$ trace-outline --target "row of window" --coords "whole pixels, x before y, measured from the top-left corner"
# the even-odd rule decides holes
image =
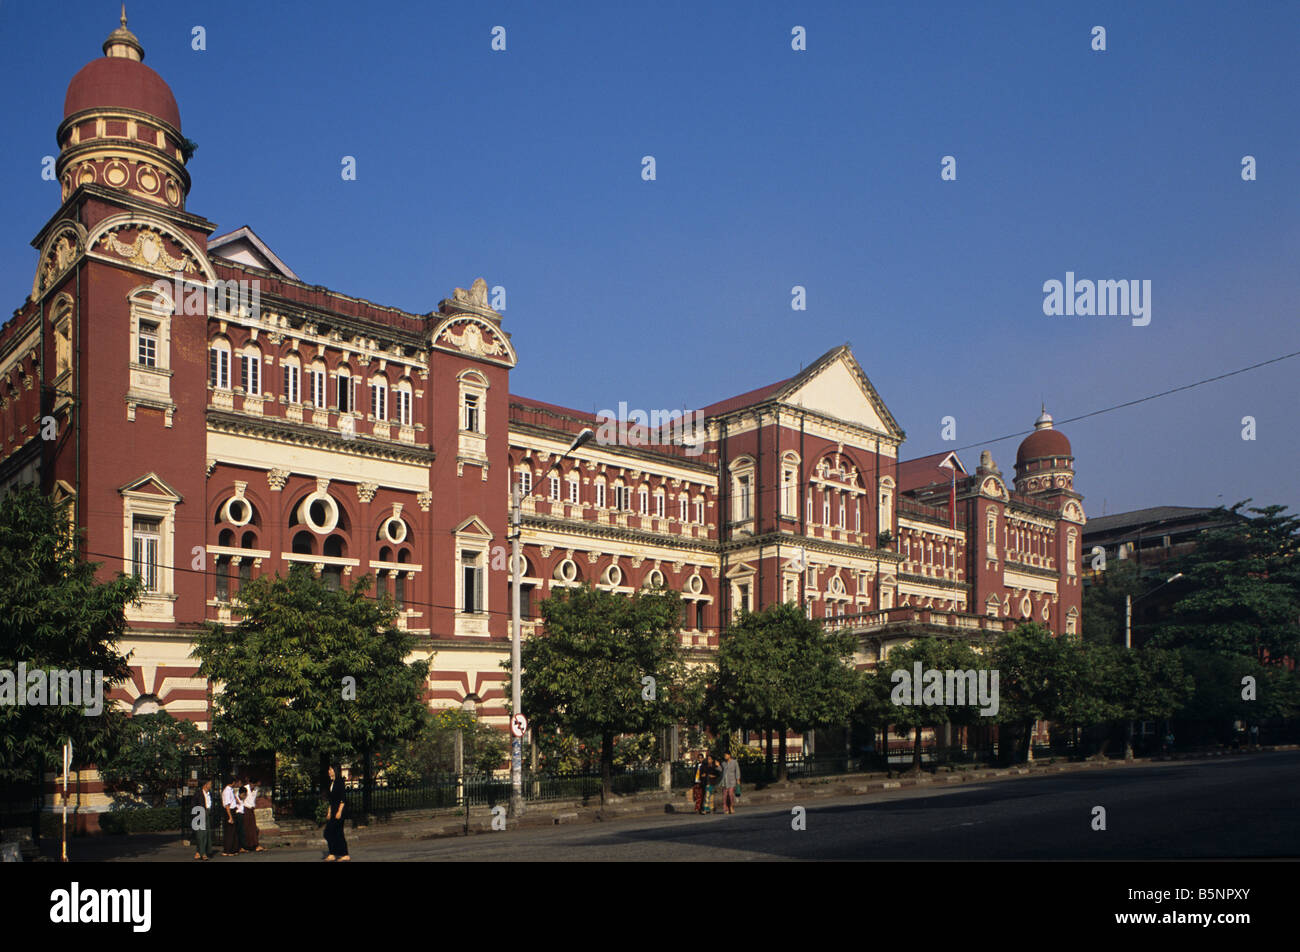
[[[642,487],[637,494],[637,511],[640,515],[649,516],[653,507],[653,514],[660,518],[667,518],[667,500],[662,492],[656,493],[652,498],[648,489]],[[614,489],[614,504],[612,508],[618,511],[633,512],[632,487],[616,485]],[[533,487],[532,472],[521,469],[518,474],[518,483],[521,495],[530,495]],[[561,478],[553,474],[549,478],[548,497],[553,502],[562,501]],[[568,478],[567,501],[572,504],[580,503],[580,483],[578,477]],[[595,507],[607,508],[607,488],[605,482],[597,481],[595,485]],[[678,518],[682,523],[690,522],[690,501],[683,497],[678,500]],[[704,502],[698,499],[694,505],[694,523],[704,524]]]
[[[369,381],[370,414],[378,420],[391,420],[403,426],[412,426],[412,391],[410,382],[404,379],[391,389],[393,397],[391,403],[389,399],[390,386],[386,378],[377,375]],[[297,363],[283,362],[282,367],[282,393],[288,404],[306,403],[319,409],[328,409],[327,372],[323,366],[314,366],[305,371],[307,396],[304,401],[302,382],[303,373]],[[231,351],[226,347],[215,345],[209,349],[209,385],[215,389],[231,389]],[[239,384],[248,395],[262,393],[261,354],[255,351],[238,354]],[[352,375],[344,368],[339,368],[335,393],[338,412],[359,412],[358,391],[360,378]],[[143,321],[141,325],[139,362],[148,366],[156,366],[151,361],[156,359],[156,337],[147,337]],[[467,418],[472,418],[477,426],[477,406],[471,410],[467,405]]]

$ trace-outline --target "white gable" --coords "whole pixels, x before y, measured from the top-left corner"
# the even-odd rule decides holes
[[[864,390],[845,358],[841,357],[830,364],[783,400],[787,403],[818,411],[827,415],[879,431],[890,432],[871,396]]]

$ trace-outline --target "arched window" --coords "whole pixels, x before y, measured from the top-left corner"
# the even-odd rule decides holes
[[[228,340],[218,337],[211,342],[209,353],[209,386],[215,389],[231,389],[231,347]]]
[[[262,353],[256,344],[250,343],[245,345],[240,354],[240,385],[248,396],[262,396],[261,374]]]
[[[328,406],[326,385],[327,375],[327,369],[323,359],[317,358],[311,364],[308,372],[309,382],[309,395],[312,406],[318,409],[324,409]]]
[[[411,381],[407,378],[403,378],[398,382],[394,391],[395,411],[395,418],[399,425],[408,427],[412,426],[413,416],[413,391]]]
[[[301,384],[301,365],[298,357],[291,354],[282,358],[283,396],[287,404],[298,404],[302,403]]]
[[[355,411],[355,383],[348,365],[344,363],[339,366],[337,373],[337,387],[336,391],[338,410],[343,413]]]
[[[370,413],[375,421],[384,421],[388,419],[388,379],[382,375],[375,375],[370,380]]]

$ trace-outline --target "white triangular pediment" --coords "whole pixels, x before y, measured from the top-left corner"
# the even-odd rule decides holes
[[[118,490],[122,495],[155,496],[178,502],[182,500],[181,496],[168,484],[154,473],[150,473],[138,478],[123,486]]]
[[[478,536],[490,539],[494,536],[491,531],[477,516],[472,516],[455,528],[454,533],[458,535],[465,535]]]
[[[841,355],[788,394],[781,397],[781,402],[802,407],[879,432],[892,433],[893,429],[886,421],[887,410],[878,403],[878,399],[864,388],[858,375],[845,357]]]

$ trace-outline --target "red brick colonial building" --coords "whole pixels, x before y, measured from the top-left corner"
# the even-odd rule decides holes
[[[162,709],[207,725],[211,687],[196,675],[190,639],[205,621],[232,619],[232,598],[248,578],[304,564],[339,584],[368,574],[401,605],[401,621],[435,657],[429,690],[434,706],[465,705],[503,725],[510,614],[506,550],[510,479],[524,487],[525,637],[538,600],[559,588],[588,583],[624,592],[665,584],[686,598],[682,641],[703,658],[734,611],[788,601],[859,634],[862,665],[920,631],[980,633],[1032,618],[1063,634],[1079,627],[1082,514],[1069,442],[1045,412],[1020,448],[1010,480],[986,453],[972,472],[953,453],[900,462],[905,434],[847,346],[837,347],[788,380],[702,408],[700,442],[592,442],[551,470],[576,433],[603,420],[510,393],[510,372],[519,359],[482,278],[419,315],[305,283],[247,227],[214,238],[215,224],[187,209],[189,149],[176,100],[124,23],[68,86],[56,165],[63,201],[35,236],[36,272],[27,298],[0,330],[0,487],[34,481],[65,501],[105,576],[124,570],[142,574],[147,592],[129,613],[132,678],[115,698],[137,711]]]

